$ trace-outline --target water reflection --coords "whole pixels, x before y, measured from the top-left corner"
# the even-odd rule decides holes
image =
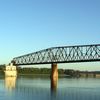
[[[51,78],[51,85],[50,83],[51,87],[51,98],[52,100],[56,100],[57,90],[58,78]]]
[[[16,77],[5,77],[5,86],[7,90],[11,91],[15,88],[16,84]]]
[[[0,98],[0,100],[42,100],[40,99],[45,100],[100,100],[100,79],[79,79],[63,78],[59,78],[59,85],[58,83],[58,79],[55,79],[50,81],[50,78],[22,78],[24,77],[17,78],[17,83],[16,81],[16,77],[5,77],[5,84],[6,90],[10,90],[8,91],[4,91],[2,84],[4,84],[4,81],[1,81]],[[9,95],[9,91],[11,91],[10,93]],[[13,91],[11,90],[15,90]]]

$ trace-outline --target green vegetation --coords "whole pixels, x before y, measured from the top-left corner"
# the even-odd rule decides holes
[[[51,68],[24,68],[18,67],[20,68],[17,68],[19,74],[50,74],[51,72]],[[58,73],[61,74],[65,74],[65,71],[62,69],[58,69]]]
[[[5,65],[0,65],[0,75],[4,75]]]
[[[96,74],[100,75],[100,71],[94,71],[90,72],[86,71],[81,71],[69,69],[58,69],[58,74],[62,76],[63,75],[64,75],[72,77],[81,77],[79,76],[84,77],[94,76],[95,78]],[[51,68],[36,68],[30,67],[32,68],[28,67],[27,68],[23,67],[25,68],[20,67],[17,67],[18,76],[19,75],[34,75],[43,74],[41,75],[45,74],[50,75],[51,73]],[[0,76],[4,76],[5,65],[0,65]]]
[[[80,71],[76,70],[68,69],[64,71],[65,74],[70,76],[73,77],[80,77]]]
[[[51,72],[51,68],[31,68],[33,67],[29,68],[24,68],[18,67],[17,70],[19,75],[24,74],[29,74],[27,75],[32,74],[49,74],[50,76]],[[79,76],[79,71],[71,70],[72,69],[69,70],[65,69],[67,70],[62,69],[58,69],[58,74],[61,75],[65,75],[73,77]]]
[[[82,71],[70,69],[58,69],[58,74],[61,75],[65,75],[71,77],[84,77],[95,76],[96,74],[100,74],[100,71],[91,71],[93,72],[86,71]],[[29,75],[34,74],[32,75],[36,74],[34,75],[39,74],[46,74],[50,75],[51,73],[51,68],[32,68],[34,67],[28,68],[29,67],[25,68],[18,67],[17,69],[18,73],[18,75]]]

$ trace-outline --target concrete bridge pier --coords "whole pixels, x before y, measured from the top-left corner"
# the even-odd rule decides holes
[[[58,79],[58,74],[57,63],[52,63],[51,68],[51,79]]]
[[[51,68],[51,89],[52,91],[56,91],[57,87],[58,78],[58,74],[57,63],[52,63]]]

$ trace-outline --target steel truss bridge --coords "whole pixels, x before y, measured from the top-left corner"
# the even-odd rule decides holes
[[[95,44],[93,45],[86,45],[70,46],[54,47],[46,49],[32,53],[17,57],[13,58],[12,62],[16,65],[24,65],[39,64],[45,64],[60,63],[64,63],[79,62],[85,62],[100,61],[100,44]]]

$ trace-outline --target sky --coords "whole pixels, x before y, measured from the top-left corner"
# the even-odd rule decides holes
[[[59,46],[79,45],[90,44],[100,44],[100,0],[0,0],[0,64],[7,64],[15,57],[25,54],[41,50],[47,48]],[[86,65],[92,66],[92,65],[97,67],[93,70],[100,70],[100,66],[99,62],[94,64],[90,64],[84,65],[83,63],[83,66],[88,66]],[[69,66],[76,66],[71,64],[70,64]],[[90,70],[93,69],[91,66]]]

